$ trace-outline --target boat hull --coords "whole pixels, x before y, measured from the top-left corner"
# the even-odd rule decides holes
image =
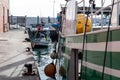
[[[120,80],[120,63],[119,65],[120,60],[119,55],[120,57],[120,39],[119,35],[120,33],[120,29],[118,28],[111,28],[109,35],[108,47],[106,57],[106,62],[105,67],[102,65],[104,64],[105,54],[105,49],[106,41],[107,31],[106,29],[98,31],[92,32],[88,32],[86,35],[85,43],[84,48],[83,58],[82,65],[80,60],[78,56],[78,60],[79,62],[78,65],[78,74],[81,73],[78,77],[83,79],[84,80],[101,80],[102,78],[103,71],[103,67],[104,67],[105,70],[104,75],[104,80]],[[65,67],[67,67],[66,70],[69,73],[66,73],[66,74],[69,79],[70,73],[70,66],[71,60],[73,56],[71,56],[72,54],[71,50],[72,51],[74,49],[78,50],[78,54],[80,52],[82,52],[83,46],[83,34],[80,34],[76,35],[76,34],[74,35],[66,36],[65,39],[64,43],[65,51],[63,54],[64,58],[64,62],[62,62]],[[82,66],[82,72],[80,72],[81,67],[79,66]],[[71,68],[75,68],[75,65],[74,67]],[[67,78],[65,79],[67,80]]]

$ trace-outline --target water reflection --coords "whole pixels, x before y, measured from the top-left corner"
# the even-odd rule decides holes
[[[45,66],[53,61],[50,57],[50,53],[52,53],[55,49],[55,45],[53,42],[51,45],[47,47],[39,46],[35,46],[32,51],[33,51],[33,55],[37,66],[38,72],[38,73],[40,76],[40,80],[56,80],[49,77],[44,74],[44,70]]]
[[[53,52],[54,49],[55,51],[55,46],[53,42],[51,45],[47,47],[41,46],[35,46],[33,49],[33,54],[35,58],[36,62],[42,64],[39,62],[42,62],[48,58],[51,52]]]

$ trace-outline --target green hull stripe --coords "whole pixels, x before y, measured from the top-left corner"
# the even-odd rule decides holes
[[[85,51],[84,55],[83,56],[83,60],[97,65],[101,65],[102,67],[104,60],[104,52],[98,51]],[[106,58],[106,65],[104,66],[111,68],[120,70],[120,53],[118,52],[108,52]]]
[[[81,76],[82,80],[102,80],[102,73],[97,71],[93,69],[88,68],[84,66],[83,67],[83,68]],[[120,80],[120,78],[112,76],[113,75],[104,74],[104,80]],[[79,78],[79,80],[80,80],[80,79]]]
[[[99,65],[103,65],[104,57],[104,55],[105,51],[92,51],[86,50],[83,52],[85,52],[83,56],[83,60],[91,63]],[[107,52],[106,61],[106,65],[104,66],[111,68],[120,70],[120,62],[119,64],[120,60],[120,53],[118,52]],[[66,47],[66,52],[64,53],[66,58],[70,59],[68,57],[71,53],[70,51],[72,51],[70,49]],[[67,55],[67,58],[66,56]]]
[[[99,72],[102,72],[103,66],[101,66],[87,62],[83,61],[83,65],[88,68],[95,70]],[[105,73],[109,75],[111,75],[115,77],[119,77],[120,79],[120,70],[113,69],[111,68],[105,67]]]

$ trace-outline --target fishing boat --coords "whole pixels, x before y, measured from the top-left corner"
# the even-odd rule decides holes
[[[40,26],[36,26],[38,27],[33,27],[28,29],[28,32],[31,43],[31,46],[34,47],[40,46],[44,47],[48,47],[51,43],[51,39],[49,35],[50,31],[54,29],[50,29],[48,26],[47,28],[43,26],[42,27]]]
[[[83,0],[79,2],[75,0],[66,0],[67,2],[66,6],[63,9],[61,13],[62,19],[61,17],[62,23],[62,30],[63,31],[59,32],[58,46],[56,52],[58,55],[56,58],[56,62],[57,71],[56,76],[55,74],[57,80],[120,80],[120,63],[119,65],[120,59],[120,36],[119,38],[120,30],[119,24],[120,20],[119,15],[120,15],[119,11],[120,7],[119,4],[120,0],[114,0],[111,2],[113,3],[104,7],[103,5],[99,10],[98,10],[93,13],[92,14],[91,7],[94,8],[93,6],[95,1],[96,0],[90,0],[89,2],[90,6],[88,9],[88,10],[85,9],[85,0]],[[98,13],[102,13],[100,14],[102,15],[107,7],[111,7],[110,13],[109,16],[109,22],[108,27],[102,27],[102,28],[98,30],[94,30],[93,26],[92,25],[92,21],[90,16]],[[78,14],[78,4],[81,4],[79,3],[83,3],[83,13]],[[86,15],[84,11],[88,11]]]

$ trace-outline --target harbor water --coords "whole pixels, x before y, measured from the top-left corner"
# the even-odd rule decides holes
[[[46,47],[42,46],[38,46],[34,47],[32,51],[33,51],[33,55],[35,60],[35,62],[37,66],[39,76],[40,80],[56,80],[45,75],[44,70],[45,66],[51,63],[52,61],[53,63],[53,59],[50,58],[50,54],[55,50],[55,43],[51,43],[48,47],[44,46]]]

